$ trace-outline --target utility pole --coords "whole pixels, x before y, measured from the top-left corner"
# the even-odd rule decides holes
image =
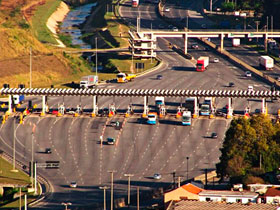
[[[124,176],[128,177],[128,207],[130,204],[130,178],[135,175],[131,174],[124,174]]]
[[[100,187],[98,188],[104,191],[104,210],[106,210],[106,190],[110,188],[107,186],[102,186],[104,187]]]
[[[113,174],[117,171],[113,170],[107,172],[111,173],[111,210],[113,210],[113,202],[114,204],[113,199]]]
[[[96,53],[96,57],[95,55],[96,59],[96,67],[95,69],[96,73],[96,77],[97,75],[98,65],[97,62],[98,62],[97,58],[98,60],[97,55],[97,37],[95,37],[95,41]]]
[[[188,176],[189,166],[189,157],[186,157],[187,161],[187,182],[189,178]]]
[[[210,12],[212,12],[212,0],[210,0]]]
[[[32,47],[30,47],[30,88],[32,88]]]
[[[271,16],[271,32],[273,32],[273,16]]]

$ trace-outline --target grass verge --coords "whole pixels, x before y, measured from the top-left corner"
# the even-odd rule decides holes
[[[61,2],[61,0],[49,0],[43,5],[39,6],[35,12],[33,17],[32,18],[32,28],[36,37],[37,37],[39,41],[44,42],[46,42],[54,44],[58,44],[53,36],[51,32],[46,25],[48,18],[54,13]]]

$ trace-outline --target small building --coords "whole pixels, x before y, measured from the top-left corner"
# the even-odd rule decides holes
[[[244,203],[242,204],[251,203],[255,203],[257,202],[258,194],[254,192],[246,191],[232,191],[212,190],[204,190],[206,191],[201,191],[199,194],[199,201],[211,201],[216,202],[235,203]]]
[[[164,203],[166,203],[172,200],[174,201],[187,200],[199,200],[199,196],[198,195],[203,189],[196,186],[190,183],[189,183],[170,191],[165,193],[164,196]]]
[[[264,197],[266,201],[266,203],[271,204],[280,204],[280,188],[271,187],[270,189],[269,187],[264,195]]]

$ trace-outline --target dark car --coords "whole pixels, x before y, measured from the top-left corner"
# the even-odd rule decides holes
[[[157,79],[160,80],[162,79],[162,75],[157,75]]]
[[[109,138],[111,137],[107,138],[107,144],[110,145],[114,145],[115,143],[115,138]]]
[[[217,133],[213,132],[211,135],[211,138],[216,138],[214,139],[218,138],[218,137]]]
[[[232,82],[230,82],[228,86],[231,87],[235,87],[235,84]]]
[[[46,154],[51,154],[52,152],[51,148],[46,148],[45,151]]]

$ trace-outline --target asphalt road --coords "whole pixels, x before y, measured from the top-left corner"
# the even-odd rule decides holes
[[[128,119],[118,115],[110,119],[104,117],[92,118],[84,116],[77,118],[69,117],[38,117],[31,115],[24,120],[24,124],[16,124],[15,136],[16,144],[16,158],[26,164],[31,160],[32,134],[32,125],[36,125],[34,136],[34,160],[40,163],[50,160],[60,161],[60,169],[50,169],[38,168],[39,172],[50,181],[54,192],[48,199],[32,209],[62,209],[61,202],[71,202],[73,208],[93,203],[103,204],[103,191],[97,187],[110,184],[110,175],[109,170],[116,170],[114,177],[115,197],[125,197],[127,193],[127,179],[123,174],[128,173],[135,174],[132,178],[132,190],[135,194],[135,186],[141,186],[140,191],[165,186],[171,186],[173,181],[173,172],[184,177],[184,181],[187,176],[191,178],[202,173],[205,168],[214,169],[220,155],[219,149],[222,144],[225,132],[229,125],[230,120],[219,118],[211,120],[203,117],[193,120],[192,126],[185,127],[173,116],[168,116],[160,120],[157,125],[147,125],[138,115]],[[180,56],[168,47],[168,41],[178,45],[182,44],[182,39],[158,39],[158,55],[165,62],[158,70],[137,78],[133,82],[124,84],[110,83],[99,86],[99,88],[139,88],[148,89],[152,88],[173,89],[229,89],[227,86],[229,82],[234,82],[236,86],[231,89],[247,89],[248,84],[253,84],[256,89],[267,90],[266,85],[255,78],[244,78],[244,71],[218,55],[213,51],[204,51],[204,47],[200,45],[198,50],[190,50],[191,54],[196,58],[202,55],[209,55],[211,60],[215,57],[221,59],[219,63],[210,63],[209,69],[204,72],[195,72],[195,64]],[[132,23],[136,23],[136,17],[141,11],[142,27],[150,28],[152,22],[154,26],[165,25],[157,16],[155,12],[155,5],[149,4],[142,4],[137,8],[132,8],[127,5],[121,6],[121,14]],[[117,109],[124,109],[132,102],[134,109],[142,109],[143,98],[121,98],[99,97],[99,108],[107,107],[111,103],[115,102]],[[11,117],[0,129],[1,148],[12,155],[13,129],[13,120]],[[75,108],[80,102],[84,109],[92,109],[92,97],[64,97],[64,102],[67,108]],[[167,98],[166,103],[168,109],[175,110],[183,98]],[[238,110],[244,110],[248,103],[247,99],[236,99],[233,106]],[[62,97],[49,97],[48,102],[51,108],[55,108],[62,103]],[[261,102],[250,100],[251,111],[260,107]],[[116,139],[116,145],[106,145],[106,137],[112,137]],[[117,121],[121,122],[122,130],[110,125],[110,121]],[[218,109],[226,105],[226,99],[217,99]],[[162,179],[157,181],[151,178],[155,172],[162,174]],[[73,189],[68,186],[71,181],[77,181],[78,187]],[[52,154],[44,154],[45,148],[52,148]],[[218,135],[217,139],[208,138],[215,131]],[[162,80],[155,80],[158,73],[163,76]],[[269,104],[272,110],[276,110],[277,104]],[[104,144],[100,144],[100,135],[103,136]],[[154,106],[154,100],[150,99],[149,104]],[[39,98],[33,100],[39,102]],[[190,157],[188,163],[186,157]]]

